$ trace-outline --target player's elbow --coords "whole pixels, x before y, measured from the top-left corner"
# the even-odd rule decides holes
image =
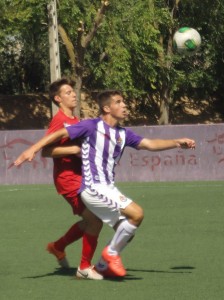
[[[152,140],[144,138],[140,143],[138,146],[139,151],[140,150],[143,150],[154,151],[153,143]]]

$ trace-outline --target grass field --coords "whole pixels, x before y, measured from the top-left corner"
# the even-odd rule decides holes
[[[48,242],[58,238],[75,220],[70,209],[61,196],[57,195],[53,186],[49,185],[11,186],[0,186],[0,300],[31,300],[36,299],[51,300],[86,300],[116,299],[129,300],[220,300],[224,299],[224,187],[222,182],[180,182],[178,183],[127,183],[119,184],[120,189],[142,206],[145,212],[145,218],[132,243],[123,251],[122,258],[128,273],[123,281],[104,280],[100,281],[76,280],[74,276],[80,258],[81,248],[81,242],[71,245],[67,249],[68,258],[72,267],[66,272],[61,270],[52,256],[45,251],[45,247]],[[102,249],[113,233],[111,229],[105,226],[103,227],[94,261],[98,258]]]

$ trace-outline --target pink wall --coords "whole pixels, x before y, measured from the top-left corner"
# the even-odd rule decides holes
[[[218,124],[216,125],[180,125],[141,127],[132,127],[133,130],[139,134],[149,138],[166,138],[189,137],[195,139],[197,144],[196,150],[178,150],[178,149],[159,152],[138,151],[127,148],[119,164],[116,169],[116,181],[182,181],[205,180],[224,180],[224,124]],[[0,131],[0,184],[4,185],[9,184],[42,184],[52,183],[52,160],[41,158],[39,153],[31,163],[26,163],[21,166],[16,168],[12,164],[16,157],[25,149],[44,135],[44,130],[19,130],[17,131]]]

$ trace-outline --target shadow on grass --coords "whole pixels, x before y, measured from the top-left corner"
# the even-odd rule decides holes
[[[171,267],[170,270],[152,270],[136,269],[132,269],[128,268],[127,271],[140,272],[157,273],[164,273],[181,274],[190,274],[193,272],[189,270],[194,270],[195,268],[191,266],[173,266],[175,267]]]
[[[195,268],[191,266],[175,266],[170,268],[170,270],[155,270],[137,269],[133,269],[129,268],[128,267],[127,272],[140,272],[145,273],[143,272],[152,273],[159,273],[180,274],[190,274],[193,272],[189,270],[194,270]],[[24,277],[21,279],[37,279],[52,276],[68,276],[72,278],[70,279],[77,279],[75,276],[77,269],[78,268],[71,268],[67,269],[63,268],[58,268],[53,272],[40,275]],[[142,277],[137,277],[131,274],[128,274],[124,277],[111,277],[105,278],[105,280],[110,281],[114,281],[121,282],[133,280],[142,280]]]
[[[191,270],[195,269],[195,267],[189,266],[174,266],[176,267],[172,267],[169,269],[176,270]]]
[[[124,282],[134,280],[140,280],[144,279],[141,277],[137,277],[133,275],[129,274],[125,274],[127,275],[124,277],[107,277],[103,279],[109,281]]]
[[[51,276],[68,276],[72,277],[72,276],[76,277],[75,276],[77,269],[78,268],[67,268],[69,269],[62,268],[58,268],[56,269],[55,270],[55,271],[41,275],[31,276],[21,278],[24,279],[35,279]]]
[[[81,280],[75,277],[75,276],[77,269],[78,268],[71,268],[67,269],[63,268],[58,268],[53,271],[53,272],[40,275],[23,277],[22,279],[37,279],[52,276],[67,276],[72,278],[70,279]],[[124,278],[120,277],[115,277],[105,278],[105,280],[112,281],[117,281],[119,282],[131,280],[142,280],[142,278],[140,277],[136,277],[130,274],[127,274]]]

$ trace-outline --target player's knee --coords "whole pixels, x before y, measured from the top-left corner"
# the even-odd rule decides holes
[[[88,227],[87,231],[91,231],[91,233],[95,235],[100,232],[103,226],[103,223],[101,219],[100,219],[87,209],[85,209],[82,215],[83,218],[86,224],[87,229]]]
[[[96,228],[98,232],[100,232],[103,226],[103,223],[100,219],[96,218],[92,225]]]
[[[98,236],[101,231],[103,226],[103,222],[101,220],[97,219],[90,219],[92,220],[88,220],[87,225],[85,231],[91,235],[96,236]]]
[[[123,210],[122,213],[129,221],[132,224],[138,227],[141,223],[143,221],[144,215],[143,209],[137,204],[133,202]]]
[[[94,215],[92,215],[87,221],[88,225],[87,226],[92,228],[94,230],[95,228],[95,231],[99,231],[101,230],[103,226],[103,222],[98,218]]]
[[[134,216],[133,217],[134,221],[137,227],[138,226],[142,223],[142,222],[144,218],[144,212],[142,208],[140,207],[139,206],[136,210],[136,212]]]
[[[144,213],[142,208],[138,206],[137,206],[134,211],[134,212],[130,217],[129,219],[132,224],[138,227],[142,222],[144,218]]]

